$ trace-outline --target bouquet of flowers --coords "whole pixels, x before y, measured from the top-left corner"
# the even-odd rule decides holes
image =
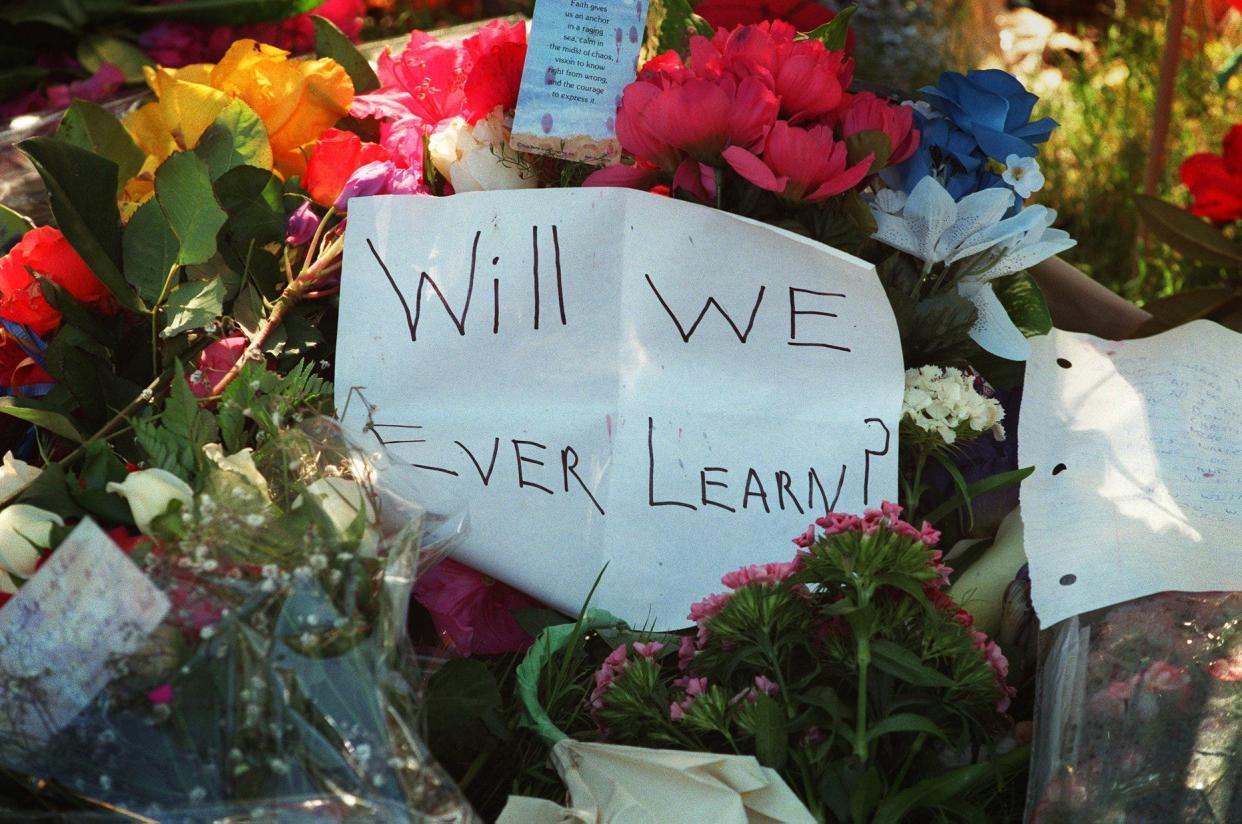
[[[1238,814],[1238,727],[1242,720],[1242,639],[1238,619],[1242,598],[1238,593],[1169,593],[1153,595],[1070,619],[1044,632],[1036,736],[1028,804],[1031,822],[1163,821],[1208,822],[1233,820]]]
[[[0,764],[34,799],[17,794],[19,809],[41,803],[58,810],[105,808],[171,821],[235,815],[315,820],[405,821],[412,810],[439,821],[472,821],[473,812],[430,758],[408,722],[417,714],[417,673],[406,637],[406,612],[422,541],[441,545],[458,525],[443,514],[429,515],[396,470],[351,446],[336,424],[323,418],[276,424],[290,398],[313,399],[322,385],[303,372],[297,390],[251,368],[245,375],[247,400],[225,399],[219,418],[199,408],[186,382],[178,383],[156,437],[175,443],[187,421],[201,435],[230,441],[230,408],[260,421],[261,446],[231,452],[220,443],[205,443],[193,468],[128,470],[97,450],[85,470],[126,502],[139,534],[113,529],[112,542],[87,519],[70,531],[71,507],[40,508],[55,489],[46,472],[32,479],[17,503],[5,509],[2,563],[14,594],[1,630],[9,634],[0,661],[0,726],[5,730]],[[89,551],[130,556],[114,562],[151,582],[129,586],[128,598],[163,604],[131,645],[109,646],[103,661],[72,650],[101,643],[89,636],[109,619],[99,597],[78,626],[73,615],[53,611],[57,588],[80,585],[104,573],[57,564],[82,529],[99,537]],[[40,655],[49,651],[74,657],[91,689],[65,714],[66,690],[61,661]],[[51,612],[37,624],[26,617]]]
[[[752,754],[783,777],[818,821],[898,821],[918,811],[961,819],[983,814],[970,798],[973,791],[1005,777],[1025,762],[1025,749],[965,767],[981,747],[995,756],[1007,725],[1002,715],[1015,691],[1006,683],[1007,663],[999,648],[944,591],[951,570],[942,564],[937,532],[925,521],[921,529],[901,520],[899,506],[887,504],[860,517],[834,514],[820,520],[795,541],[802,548],[792,561],[745,567],[722,577],[729,592],[712,595],[689,607],[696,631],[678,636],[601,629],[598,634],[614,645],[600,663],[579,624],[569,636],[559,627],[563,648],[552,650],[550,630],[537,641],[519,672],[528,714],[549,739],[562,729],[578,739],[705,752]]]

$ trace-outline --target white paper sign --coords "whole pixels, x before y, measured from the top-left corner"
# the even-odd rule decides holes
[[[36,573],[0,611],[0,737],[17,736],[35,742],[47,741],[85,708],[117,672],[117,663],[137,651],[171,608],[167,598],[90,518],[81,522]]]
[[[1035,465],[1035,473],[1022,486],[1022,514],[1034,605],[1044,627],[1070,616],[1165,590],[1205,591],[1242,589],[1242,358],[1242,336],[1205,320],[1151,338],[1120,343],[1058,330],[1032,341],[1020,418],[1020,465]]]
[[[469,501],[471,536],[456,557],[567,611],[577,611],[604,564],[610,564],[594,603],[636,624],[684,625],[688,604],[719,588],[720,575],[740,565],[791,558],[790,539],[827,510],[856,511],[896,497],[897,427],[904,381],[896,323],[872,266],[827,247],[710,209],[624,189],[579,189],[461,194],[446,198],[395,196],[351,200],[342,283],[336,375],[337,403],[349,427],[366,431]]]

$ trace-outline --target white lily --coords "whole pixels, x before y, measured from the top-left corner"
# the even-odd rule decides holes
[[[1056,211],[1039,205],[1029,206],[1010,218],[1003,217],[1013,204],[1014,192],[1000,187],[973,193],[956,202],[934,177],[927,176],[917,184],[903,203],[900,198],[877,198],[871,207],[878,226],[873,238],[923,260],[925,273],[938,263],[949,265],[960,262],[957,291],[975,304],[979,316],[969,335],[985,350],[1009,360],[1025,360],[1029,354],[1028,342],[1007,314],[992,288],[991,281],[1026,269],[1075,245],[1068,233],[1051,227],[1056,218]]]

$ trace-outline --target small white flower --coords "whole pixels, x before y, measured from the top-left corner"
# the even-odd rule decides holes
[[[1026,200],[1043,187],[1045,180],[1035,157],[1021,158],[1015,154],[1010,154],[1005,161],[1006,169],[1001,177],[1005,183],[1012,187],[1017,194],[1022,200]]]
[[[947,446],[956,442],[960,434],[990,431],[1000,440],[1005,436],[1000,423],[1004,416],[1004,409],[996,399],[984,397],[976,390],[971,376],[954,367],[926,366],[906,371],[905,380],[906,385],[902,417],[920,429],[936,433]]]
[[[893,215],[900,214],[905,207],[907,200],[907,195],[902,191],[895,189],[884,189],[877,193],[874,200],[875,206],[884,212]]]

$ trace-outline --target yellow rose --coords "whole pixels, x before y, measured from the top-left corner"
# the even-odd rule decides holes
[[[353,95],[353,85],[346,71],[332,59],[289,59],[286,51],[245,38],[234,43],[218,64],[196,64],[179,69],[145,68],[147,83],[158,98],[128,115],[123,123],[147,157],[141,172],[127,183],[122,198],[131,208],[151,196],[155,170],[172,153],[194,148],[202,135],[229,102],[238,98],[254,110],[267,128],[274,158],[274,171],[283,179],[304,173],[308,153],[319,135],[347,114]]]

